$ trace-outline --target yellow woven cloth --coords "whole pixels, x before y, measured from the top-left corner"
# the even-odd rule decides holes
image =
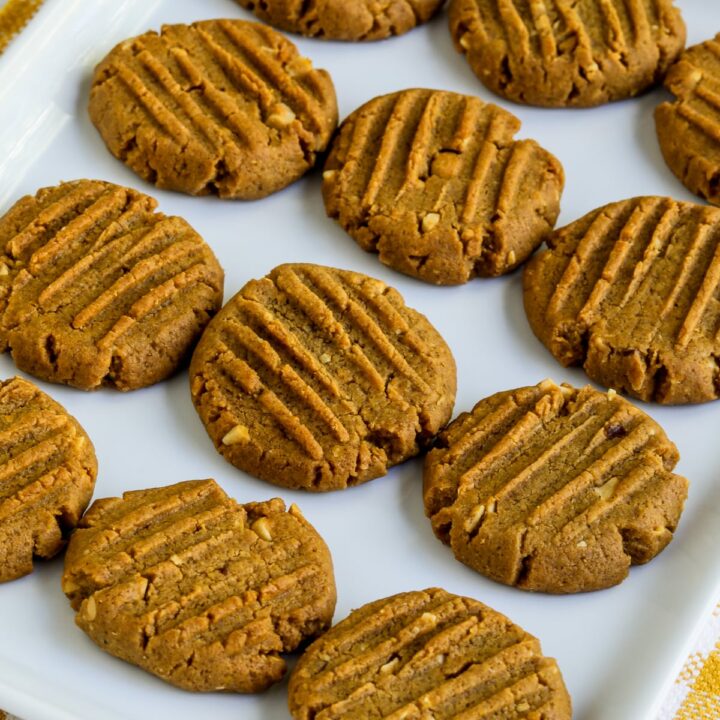
[[[706,621],[692,651],[663,704],[658,720],[720,720],[720,602]]]
[[[0,53],[3,52],[10,41],[29,21],[43,2],[43,0],[7,0],[0,8]]]

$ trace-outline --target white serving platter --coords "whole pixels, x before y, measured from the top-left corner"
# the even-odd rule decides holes
[[[327,541],[334,556],[338,589],[337,620],[365,602],[397,592],[435,585],[477,598],[506,614],[541,639],[546,653],[558,659],[574,703],[575,717],[584,720],[653,720],[665,689],[679,667],[703,615],[720,594],[720,442],[720,403],[678,408],[645,407],[665,428],[683,455],[678,470],[691,479],[690,496],[675,540],[653,563],[633,570],[624,584],[610,590],[569,597],[533,595],[493,583],[459,564],[434,537],[421,507],[421,463],[416,460],[392,470],[386,477],[344,492],[318,495],[279,489],[237,471],[216,454],[191,405],[185,373],[167,382],[128,395],[106,390],[90,393],[47,384],[41,386],[80,419],[96,445],[100,469],[95,497],[194,478],[213,477],[240,502],[277,496],[298,504]],[[135,186],[158,197],[164,213],[183,215],[212,245],[226,271],[226,298],[282,261],[307,261],[345,267],[377,276],[401,290],[408,304],[424,312],[445,336],[458,361],[457,413],[495,391],[534,383],[546,377],[583,384],[583,372],[561,368],[530,332],[522,308],[520,273],[494,280],[477,280],[459,288],[434,288],[391,271],[363,251],[323,212],[318,171],[270,198],[248,203],[189,197],[150,188],[109,155],[86,115],[86,101],[92,67],[117,41],[161,24],[215,17],[251,17],[231,0],[47,0],[36,18],[0,59],[0,214],[21,196],[62,180],[89,177]],[[474,94],[508,107],[523,120],[522,137],[533,137],[559,157],[567,173],[560,225],[603,203],[640,194],[662,194],[693,200],[663,163],[655,137],[652,109],[666,96],[661,89],[626,102],[589,110],[541,110],[512,105],[486,92],[451,45],[445,13],[429,24],[395,40],[361,45],[295,39],[303,53],[331,72],[337,88],[341,117],[374,95],[412,86],[436,87]],[[0,706],[28,720],[232,719],[286,718],[286,682],[259,696],[185,693],[100,651],[73,623],[74,614],[60,589],[61,559],[39,564],[31,576],[0,586]],[[678,0],[688,27],[688,43],[698,42],[720,30],[720,2]],[[16,373],[8,355],[0,357],[0,377]]]

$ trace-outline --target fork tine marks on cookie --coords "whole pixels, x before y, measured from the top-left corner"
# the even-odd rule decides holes
[[[159,34],[150,32],[117,45],[96,68],[90,99],[90,115],[111,152],[145,179],[160,186],[193,194],[216,193],[223,197],[249,199],[263,197],[297,179],[314,163],[316,154],[324,149],[337,122],[337,109],[333,86],[328,74],[300,57],[293,43],[269,28],[243,21],[216,20],[184,25],[166,25]]]
[[[443,0],[389,0],[380,5],[368,0],[356,0],[352,6],[343,6],[340,13],[335,6],[312,2],[288,2],[284,0],[270,0],[259,2],[252,0],[238,0],[239,4],[255,13],[257,17],[282,30],[299,33],[306,36],[334,40],[359,41],[374,41],[402,34],[427,21],[443,6]]]
[[[596,210],[559,230],[548,240],[549,250],[534,257],[524,271],[525,309],[533,331],[563,365],[581,364],[592,379],[645,400],[673,403],[699,402],[717,398],[715,357],[720,351],[715,337],[720,319],[720,310],[712,301],[720,281],[720,211],[714,208],[675,201],[669,198],[640,197],[617,202]]]
[[[133,190],[98,181],[82,180],[40,190],[34,197],[21,198],[0,222],[0,260],[7,270],[4,280],[13,290],[5,295],[0,324],[0,344],[10,347],[17,366],[41,377],[89,390],[106,383],[126,390],[154,383],[172,373],[221,302],[223,274],[210,248],[184,220],[155,213],[156,201]],[[139,339],[152,334],[152,341]]]
[[[307,650],[294,670],[289,683],[289,706],[294,719],[305,720],[315,717],[331,720],[360,716],[371,720],[420,720],[430,712],[437,718],[465,719],[500,716],[515,720],[546,708],[553,720],[567,720],[570,716],[570,702],[555,662],[542,656],[537,640],[496,612],[476,601],[434,588],[419,592],[409,592],[373,602],[353,612]]]
[[[62,407],[32,384],[19,378],[13,378],[0,383],[0,555],[4,561],[0,565],[0,582],[15,579],[32,571],[34,554],[48,559],[64,547],[68,531],[75,527],[92,494],[97,472],[97,462],[92,444],[82,428]]]
[[[479,402],[470,415],[478,419],[475,425],[465,415],[449,426],[426,459],[424,478],[426,512],[438,537],[450,546],[458,559],[495,580],[527,589],[551,592],[575,592],[602,588],[622,581],[631,563],[649,561],[670,541],[687,493],[687,480],[670,472],[679,457],[675,448],[651,419],[616,394],[601,393],[588,387],[580,390],[545,382],[537,386],[499,393]],[[498,416],[510,398],[517,411]],[[468,443],[465,436],[472,435],[475,442]]]
[[[343,123],[326,162],[322,185],[326,211],[367,251],[378,253],[382,262],[402,272],[436,284],[459,284],[477,276],[494,276],[507,272],[526,259],[555,222],[564,175],[557,160],[533,141],[513,141],[521,122],[507,111],[470,96],[424,89],[411,89],[375,98],[354,111]]]
[[[87,512],[81,529],[73,536],[66,558],[63,588],[77,612],[76,622],[100,647],[182,688],[197,691],[259,692],[281,678],[286,666],[279,653],[291,651],[304,640],[316,636],[329,625],[336,599],[330,554],[319,536],[297,511],[287,511],[281,499],[240,505],[226,496],[213,480],[204,480],[127,493],[123,497],[99,501]]]
[[[231,463],[273,483],[315,490],[329,490],[363,482],[383,474],[388,467],[416,454],[448,417],[455,387],[454,365],[448,349],[425,318],[405,306],[399,294],[375,279],[352,272],[301,264],[280,266],[260,281],[250,281],[226,307],[197,348],[191,366],[193,401],[218,449]]]
[[[466,54],[471,67],[480,80],[496,93],[517,102],[543,106],[591,106],[635,95],[658,81],[683,48],[686,29],[679,12],[669,0],[579,0],[540,0],[528,3],[517,0],[452,0],[449,11],[451,31],[458,50]]]

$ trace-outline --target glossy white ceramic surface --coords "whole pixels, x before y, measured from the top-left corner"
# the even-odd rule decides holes
[[[575,717],[584,720],[650,720],[703,614],[720,592],[720,441],[720,402],[693,407],[645,407],[664,427],[683,455],[677,470],[691,479],[690,496],[675,540],[654,562],[634,570],[621,586],[603,592],[567,597],[538,596],[495,584],[461,565],[433,535],[422,510],[420,461],[414,460],[392,470],[386,477],[349,491],[320,495],[282,490],[238,472],[217,455],[192,407],[185,373],[151,388],[126,394],[106,390],[90,393],[42,383],[42,387],[77,416],[96,444],[100,469],[95,498],[191,478],[214,477],[240,502],[278,496],[297,504],[327,540],[335,559],[338,593],[336,620],[368,601],[400,591],[436,585],[486,602],[541,638],[545,653],[557,658],[574,701]],[[109,155],[87,116],[86,107],[91,68],[119,40],[160,24],[223,16],[250,18],[233,0],[47,0],[38,16],[0,59],[0,213],[22,195],[63,180],[90,177],[135,186],[158,197],[161,211],[184,216],[212,245],[226,271],[226,298],[282,261],[307,261],[355,269],[378,277],[400,289],[408,304],[425,313],[446,337],[459,365],[456,414],[492,392],[534,383],[546,377],[581,384],[587,381],[582,371],[562,369],[529,331],[522,305],[520,273],[493,280],[477,280],[458,288],[435,288],[394,272],[360,249],[323,211],[318,171],[265,200],[244,203],[155,191]],[[641,194],[662,194],[693,200],[662,162],[655,135],[652,109],[667,95],[660,89],[635,99],[589,110],[544,110],[512,105],[488,93],[453,48],[444,12],[427,26],[386,42],[358,45],[296,39],[302,51],[334,77],[342,117],[374,95],[417,85],[472,93],[509,108],[524,121],[520,136],[534,138],[558,156],[567,172],[560,225],[606,202]],[[186,720],[209,717],[217,720],[286,718],[286,682],[259,696],[191,695],[101,652],[73,623],[73,613],[59,587],[62,559],[38,565],[32,576],[0,586],[0,706],[30,720]],[[687,21],[690,44],[720,31],[720,2],[677,0]],[[0,356],[0,377],[15,374],[9,355]]]

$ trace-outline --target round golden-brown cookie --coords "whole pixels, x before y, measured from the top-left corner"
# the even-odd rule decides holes
[[[67,535],[77,524],[92,495],[97,473],[97,461],[92,443],[78,422],[61,406],[33,384],[21,378],[16,377],[0,382],[0,583],[29,574],[33,568],[33,556],[51,558],[64,547]]]
[[[81,180],[39,190],[35,196],[22,197],[0,220],[0,350],[10,350],[17,367],[42,379],[89,390],[106,384],[125,391],[156,383],[172,374],[188,354],[208,321],[222,304],[223,272],[210,248],[185,220],[155,212],[157,201],[134,190],[99,181]]]
[[[477,276],[495,276],[511,271],[526,259],[551,231],[557,218],[564,174],[558,160],[532,140],[513,140],[521,122],[509,112],[471,96],[436,90],[411,89],[375,98],[357,109],[344,121],[333,142],[323,175],[323,193],[327,214],[338,221],[363,249],[378,253],[381,262],[401,272],[435,284],[459,284]]]
[[[538,720],[571,720],[571,702],[555,660],[543,656],[539,641],[499,613],[473,599],[454,595],[436,587],[422,591],[407,592],[372,602],[355,611],[312,644],[301,657],[289,680],[289,708],[295,720],[378,719],[384,718],[480,720],[534,718]]]
[[[458,560],[496,581],[528,590],[556,593],[579,592],[606,588],[624,580],[630,565],[648,562],[671,541],[687,494],[687,479],[671,472],[679,457],[675,446],[652,419],[613,391],[602,393],[589,386],[579,389],[545,380],[536,386],[501,392],[479,402],[470,413],[462,413],[440,436],[436,447],[426,457],[424,477],[424,503],[435,534],[451,547]]]
[[[77,612],[76,622],[104,651],[151,672],[176,686],[195,691],[257,692],[280,680],[287,668],[281,653],[292,651],[309,638],[320,635],[331,623],[336,597],[331,557],[325,543],[293,504],[287,512],[281,499],[241,505],[229,498],[213,480],[197,480],[154,489],[126,492],[123,497],[97,500],[87,512],[68,545],[62,587]]]
[[[676,96],[675,102],[664,102],[656,108],[655,117],[658,139],[665,161],[673,172],[689,190],[715,204],[720,206],[720,33],[713,38],[685,50],[666,75],[664,83],[666,88]]]
[[[310,37],[334,40],[365,41],[377,40],[402,34],[427,21],[440,9],[445,0],[389,0],[379,3],[374,0],[319,0],[309,3],[298,0],[237,0],[241,6],[255,13],[258,18],[282,30],[301,34]]]
[[[318,491],[340,489],[384,475],[388,468],[418,453],[448,421],[454,402],[456,382],[455,362],[443,339],[423,315],[405,305],[399,293],[378,280],[359,273],[307,264],[280,265],[262,279],[249,281],[210,323],[194,353],[190,368],[192,400],[216,448],[230,463],[262,479],[282,486]]]
[[[583,0],[527,3],[516,0],[451,0],[449,11],[451,33],[457,49],[466,55],[472,70],[490,90],[515,102],[552,107],[566,106],[585,107],[634,96],[658,82],[681,51],[685,42],[685,26],[680,13],[671,0]]]
[[[292,183],[313,166],[317,153],[323,151],[338,121],[334,86],[326,71],[313,69],[311,61],[299,55],[295,46],[281,34],[264,25],[236,20],[209,20],[186,25],[164,25],[159,35],[152,31],[118,44],[95,69],[90,93],[89,114],[110,151],[144,179],[160,187],[197,195],[215,193],[224,198],[250,199],[263,197]]]
[[[720,307],[715,297],[720,268],[720,209],[658,197],[640,197],[613,203],[593,211],[551,235],[547,251],[539,253],[524,267],[524,306],[533,332],[563,365],[581,365],[592,380],[643,400],[672,404],[700,402],[715,399],[720,395],[720,335]]]

